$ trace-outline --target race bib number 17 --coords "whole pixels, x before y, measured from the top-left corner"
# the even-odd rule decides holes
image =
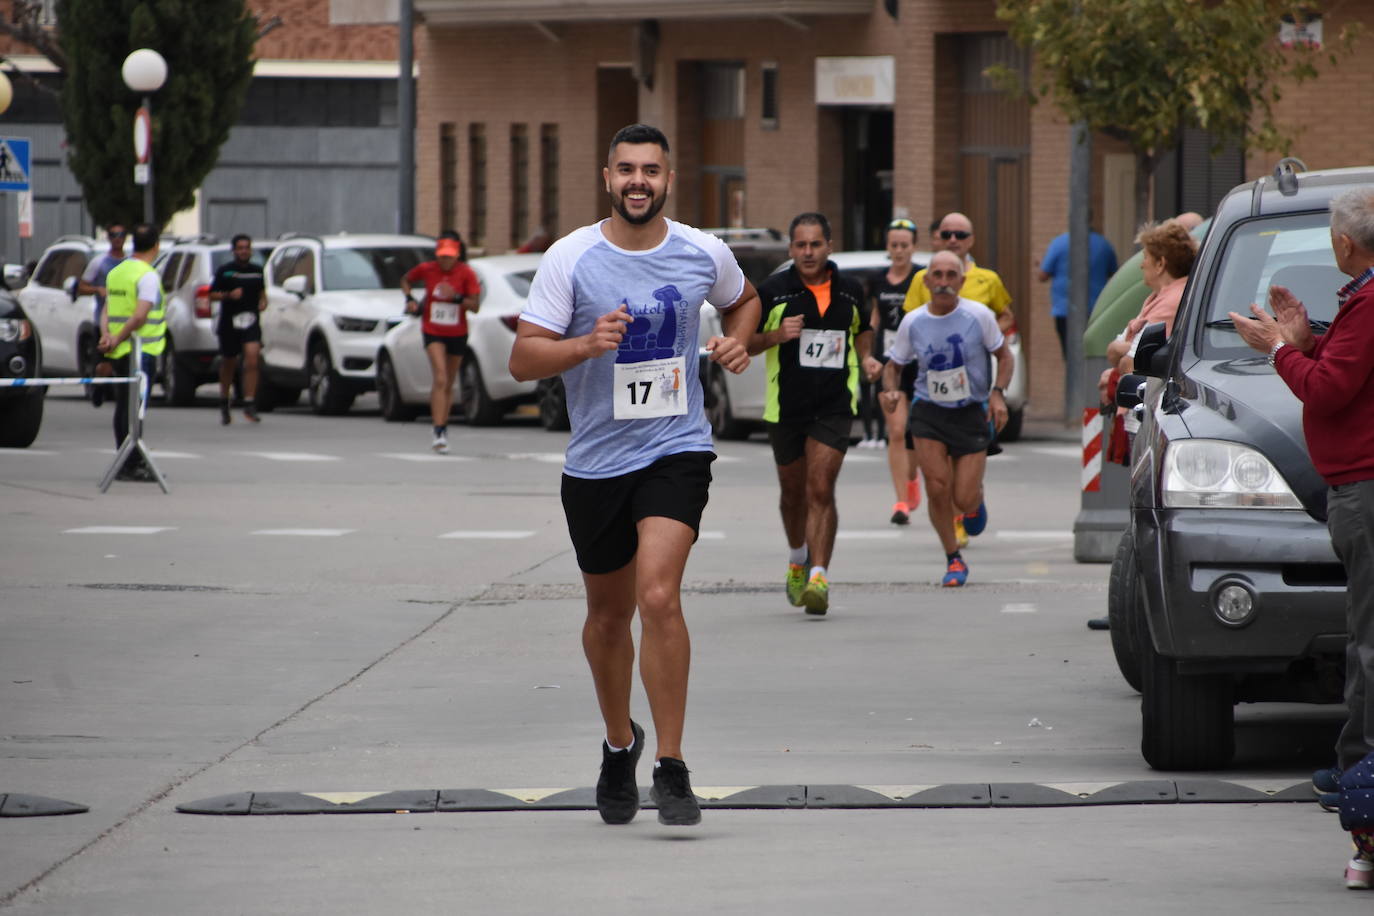
[[[613,417],[619,420],[645,419],[683,415],[687,414],[688,396],[686,391],[685,362],[684,356],[626,364],[616,364],[614,368]]]

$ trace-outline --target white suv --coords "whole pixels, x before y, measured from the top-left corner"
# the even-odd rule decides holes
[[[346,413],[357,395],[375,389],[377,352],[386,332],[404,319],[404,302],[399,286],[401,278],[416,265],[433,258],[434,240],[418,235],[342,234],[329,236],[288,235],[279,239],[266,267],[268,309],[262,314],[263,375],[257,398],[266,407],[295,402],[303,389],[308,391],[311,408],[318,414]]]
[[[99,332],[94,320],[94,297],[75,295],[77,281],[84,273],[90,260],[108,250],[108,243],[85,236],[63,236],[44,251],[26,285],[17,292],[17,297],[39,339],[43,376],[92,375]]]

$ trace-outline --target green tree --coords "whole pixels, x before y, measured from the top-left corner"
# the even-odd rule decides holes
[[[141,98],[122,83],[121,67],[128,53],[144,47],[158,51],[167,62],[168,80],[153,98],[153,160],[157,224],[165,225],[173,213],[191,206],[196,190],[215,164],[221,147],[238,118],[253,71],[253,53],[260,26],[241,0],[58,0],[58,44],[65,64],[61,98],[70,153],[67,161],[82,189],[86,206],[97,224],[138,221],[143,213],[142,188],[134,183],[133,119]]]
[[[1090,129],[1128,142],[1136,157],[1136,204],[1138,223],[1146,220],[1150,181],[1160,156],[1173,148],[1185,126],[1208,129],[1219,143],[1234,142],[1287,154],[1293,138],[1274,117],[1283,85],[1293,85],[1317,75],[1316,64],[1324,57],[1334,64],[1340,50],[1347,50],[1360,32],[1359,26],[1343,29],[1339,36],[1325,35],[1325,51],[1308,46],[1282,47],[1278,40],[1279,24],[1285,17],[1301,23],[1323,4],[1289,0],[998,0],[997,15],[1008,23],[1011,38],[1034,52],[1034,74],[1029,87],[1004,67],[989,72],[1007,88],[1025,91],[1033,104],[1048,96],[1072,122],[1084,121]]]

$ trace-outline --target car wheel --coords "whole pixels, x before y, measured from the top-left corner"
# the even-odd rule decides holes
[[[1180,673],[1176,659],[1160,655],[1142,629],[1140,633],[1142,684],[1142,755],[1152,768],[1160,770],[1204,770],[1224,768],[1234,756],[1234,683],[1229,675],[1196,675]]]
[[[707,387],[705,392],[706,412],[714,437],[727,440],[740,440],[748,438],[750,431],[749,425],[735,420],[733,416],[727,382],[724,371],[714,365],[707,368]]]
[[[389,355],[382,351],[378,359],[376,375],[377,392],[382,416],[388,422],[406,422],[414,420],[418,415],[417,411],[402,400],[394,365]]]
[[[166,339],[163,353],[164,367],[162,383],[167,404],[180,407],[191,406],[194,402],[196,386],[195,372],[184,361],[176,351],[173,338],[169,335]]]
[[[1143,622],[1143,609],[1139,607],[1139,582],[1132,534],[1129,530],[1122,535],[1111,567],[1107,605],[1111,643],[1118,668],[1129,685],[1136,691],[1141,691],[1141,667],[1138,626]]]
[[[309,402],[313,412],[319,415],[336,415],[346,413],[350,408],[355,396],[335,370],[327,346],[322,343],[316,343],[311,348],[308,360],[308,378]]]
[[[1021,439],[1024,408],[1009,411],[1007,422],[997,435],[997,439],[1001,442],[1015,442]]]
[[[565,388],[561,376],[540,380],[537,390],[540,424],[547,431],[564,431],[570,429],[570,420],[567,408]]]
[[[490,397],[482,380],[480,366],[476,360],[470,356],[462,361],[460,369],[460,409],[467,423],[473,426],[488,426],[497,424],[501,421],[503,413],[501,405]]]
[[[0,401],[0,447],[9,448],[26,448],[34,442],[40,431],[47,388],[34,388],[19,395]]]

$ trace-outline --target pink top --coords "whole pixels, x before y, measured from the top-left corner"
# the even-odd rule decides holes
[[[1151,293],[1144,302],[1138,317],[1146,318],[1146,325],[1163,321],[1166,326],[1166,335],[1171,335],[1174,321],[1187,280],[1186,276],[1174,280],[1157,292]]]

